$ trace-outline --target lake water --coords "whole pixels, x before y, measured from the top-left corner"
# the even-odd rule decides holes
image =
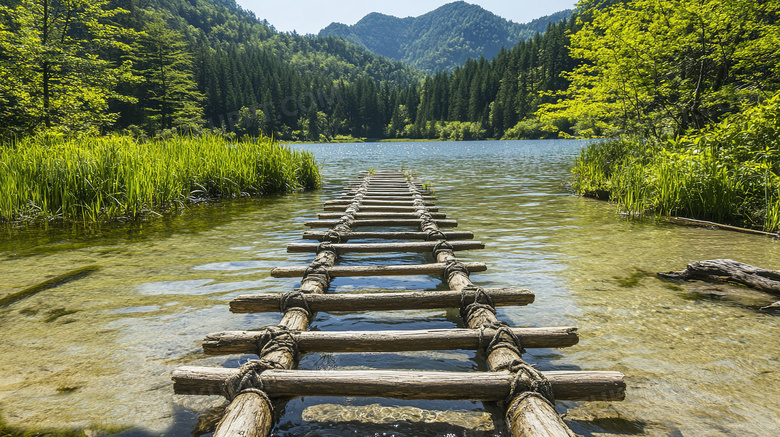
[[[572,163],[583,141],[548,141],[311,145],[293,146],[313,151],[323,167],[325,187],[315,192],[193,206],[184,211],[139,223],[60,227],[4,228],[0,235],[1,297],[80,267],[98,265],[97,271],[0,309],[0,412],[9,424],[27,427],[128,427],[123,436],[190,436],[199,415],[222,403],[221,398],[173,396],[170,374],[178,365],[237,366],[251,356],[205,357],[198,344],[208,332],[255,329],[279,322],[280,314],[233,315],[226,304],[238,294],[286,291],[296,286],[296,280],[269,278],[272,267],[307,265],[314,255],[286,253],[286,243],[299,241],[305,226],[344,185],[365,168],[411,170],[435,188],[441,210],[459,221],[459,229],[473,231],[488,249],[457,254],[463,260],[487,263],[489,271],[472,275],[472,282],[485,287],[525,287],[537,292],[534,305],[499,309],[498,318],[516,326],[578,326],[582,341],[572,349],[531,349],[525,358],[543,370],[617,370],[627,374],[627,400],[613,403],[558,402],[557,407],[575,432],[585,435],[691,436],[780,435],[780,328],[777,317],[756,310],[773,300],[762,293],[697,283],[674,285],[655,278],[655,272],[679,270],[692,260],[727,258],[780,270],[779,242],[758,236],[621,218],[612,204],[576,197],[566,187]],[[308,397],[289,401],[274,432],[281,436],[507,436],[491,419],[491,407],[478,402],[404,401],[381,399]],[[484,358],[469,350],[428,353],[307,354],[298,367],[312,369],[358,368],[463,371],[485,370]],[[460,326],[456,310],[318,314],[311,327],[320,330],[364,330],[450,328]],[[438,277],[337,278],[332,291],[347,291],[359,288],[440,288]],[[345,256],[342,263],[430,263],[430,255]],[[736,292],[735,297],[722,297],[723,289]]]

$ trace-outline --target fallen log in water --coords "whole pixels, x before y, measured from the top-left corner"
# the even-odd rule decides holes
[[[697,261],[689,263],[686,269],[678,272],[658,273],[660,277],[670,280],[701,280],[711,282],[736,284],[743,285],[776,295],[780,295],[780,272],[762,268],[728,259],[716,259],[714,260]],[[762,309],[773,309],[780,306],[779,302]]]
[[[58,287],[66,283],[83,278],[99,269],[98,265],[91,265],[82,267],[52,278],[17,292],[9,294],[0,298],[0,309],[13,303],[31,296],[42,291]]]
[[[259,375],[264,390],[272,397],[326,396],[371,397],[406,399],[499,401],[507,397],[515,375],[508,372],[444,372],[422,371],[354,370],[335,371],[331,370],[267,370]],[[551,371],[543,373],[552,386],[556,400],[617,401],[625,399],[625,384],[623,373],[611,371]],[[238,369],[187,366],[179,368],[172,373],[175,394],[206,395],[222,395],[222,383],[230,376],[237,373]]]

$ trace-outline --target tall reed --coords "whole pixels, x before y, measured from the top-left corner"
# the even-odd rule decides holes
[[[319,170],[312,153],[292,150],[267,139],[229,141],[215,134],[196,137],[183,136],[143,143],[126,136],[67,138],[49,135],[39,135],[18,140],[0,147],[0,218],[6,220],[41,218],[58,218],[96,221],[114,218],[134,218],[150,211],[157,211],[184,204],[197,198],[219,198],[289,192],[304,188],[314,188],[320,184]]]

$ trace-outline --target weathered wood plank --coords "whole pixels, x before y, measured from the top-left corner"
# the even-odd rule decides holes
[[[292,334],[296,341],[301,352],[386,352],[465,349],[474,350],[485,347],[495,333],[495,329],[485,329],[483,333],[470,329],[437,329],[439,330],[353,331],[340,332],[318,331],[301,331]],[[209,334],[202,343],[203,350],[208,355],[243,354],[256,354],[258,342],[263,335],[263,331],[228,331]],[[556,348],[569,347],[578,343],[579,339],[577,327],[543,327],[541,328],[512,328],[512,332],[516,335],[525,348]]]
[[[441,372],[419,371],[355,370],[334,371],[330,370],[268,370],[259,375],[264,387],[271,397],[322,396],[375,397],[402,399],[457,400],[497,401],[507,397],[514,375],[508,372]],[[563,400],[623,400],[625,395],[625,385],[623,373],[607,371],[551,371],[543,373],[552,385],[556,398]],[[210,395],[221,395],[221,383],[229,376],[236,373],[237,369],[201,367],[182,367],[173,372],[175,394]]]
[[[331,247],[338,253],[386,253],[390,252],[413,253],[424,253],[431,252],[438,243],[434,241],[430,242],[390,243],[332,244]],[[450,247],[456,251],[473,250],[485,249],[484,242],[470,240],[468,241],[457,241],[449,242]],[[288,253],[316,253],[321,244],[314,243],[290,243],[287,248]]]
[[[445,291],[408,291],[389,293],[351,293],[307,294],[306,301],[312,311],[319,312],[405,310],[459,308],[463,294],[461,291],[443,290]],[[236,313],[279,312],[282,293],[245,294],[238,296],[230,302],[230,311]],[[531,291],[518,288],[506,289],[484,289],[493,299],[495,306],[520,306],[532,304],[536,295]],[[465,297],[473,301],[474,291],[465,291]]]
[[[397,226],[420,226],[420,219],[375,219],[373,220],[356,220],[351,223],[351,227],[365,227],[388,226],[392,227]],[[338,224],[339,220],[318,220],[303,223],[307,226],[314,228],[330,228]],[[457,227],[457,220],[439,219],[441,220],[435,220],[440,227],[450,228]]]
[[[442,274],[446,265],[442,263],[434,263],[430,264],[408,265],[388,265],[366,266],[339,266],[327,268],[331,277],[370,276],[389,276],[412,275],[427,275]],[[306,272],[306,267],[276,267],[272,271],[270,276],[280,278],[289,278],[300,277]],[[483,263],[464,263],[470,272],[481,272],[487,270],[487,266]]]

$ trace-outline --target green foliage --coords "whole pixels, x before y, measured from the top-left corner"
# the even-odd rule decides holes
[[[400,61],[426,72],[451,71],[467,61],[482,56],[491,59],[497,55],[502,47],[511,48],[519,42],[533,37],[538,32],[543,32],[549,23],[555,23],[569,17],[573,11],[567,10],[523,24],[510,22],[476,5],[460,1],[444,5],[433,11],[418,17],[399,18],[377,13],[369,14],[351,27],[336,22],[321,31],[319,36],[337,36],[367,49],[376,54]]]
[[[599,196],[610,195],[624,211],[634,214],[682,215],[689,217],[729,222],[747,226],[762,226],[769,231],[780,230],[780,129],[780,92],[764,103],[728,117],[719,124],[665,143],[613,140],[591,145],[584,149],[573,170],[575,175],[574,188],[581,194]]]
[[[150,134],[164,130],[179,129],[190,131],[199,129],[203,123],[201,101],[205,98],[197,89],[197,85],[194,81],[192,67],[192,57],[179,33],[171,29],[159,15],[149,14],[150,18],[144,20],[143,32],[135,45],[132,57],[135,69],[144,80],[138,91],[138,98],[145,117],[145,124]]]
[[[124,41],[134,35],[133,30],[116,25],[116,19],[127,11],[117,8],[109,9],[109,0],[20,0],[0,5],[0,134],[27,134],[43,128],[56,128],[64,132],[97,132],[113,123],[117,115],[107,110],[110,99],[132,100],[114,91],[120,82],[133,80],[129,62],[119,62],[112,54],[129,49]]]
[[[306,152],[293,151],[266,139],[248,139],[232,143],[216,135],[193,137],[176,136],[170,139],[142,143],[125,136],[85,137],[73,139],[52,135],[37,135],[0,148],[0,218],[7,220],[42,218],[81,219],[85,221],[97,221],[120,217],[137,217],[141,214],[182,204],[196,198],[211,198],[287,192],[301,188],[312,188],[320,185],[319,171],[312,155]]]
[[[544,121],[551,122],[561,117],[578,120],[578,134],[582,136],[611,135],[625,133],[661,140],[681,135],[692,129],[700,129],[780,88],[778,72],[780,3],[745,0],[704,0],[699,2],[636,0],[629,2],[613,2],[595,8],[592,1],[582,3],[589,8],[583,17],[582,29],[571,36],[571,55],[582,62],[566,75],[572,85],[565,91],[553,94],[560,100],[543,105],[538,113]]]

